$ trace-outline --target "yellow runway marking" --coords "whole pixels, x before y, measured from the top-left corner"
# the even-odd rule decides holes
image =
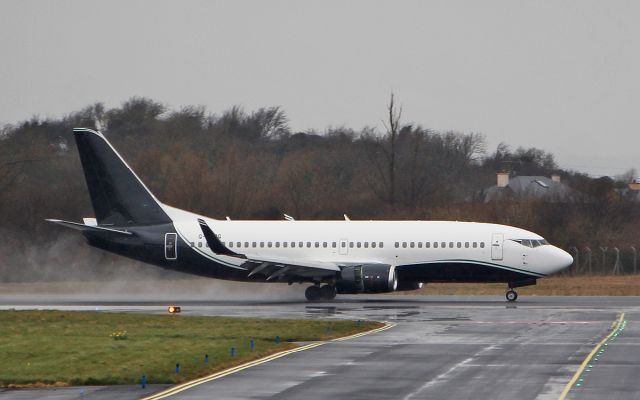
[[[615,333],[620,327],[623,322],[625,314],[626,313],[622,312],[617,320],[612,324],[612,328],[609,334],[596,345],[584,360],[572,378],[564,388],[558,400],[564,400],[568,394],[571,389],[582,374],[584,370],[594,356],[599,350]]]
[[[394,327],[397,324],[391,323],[386,323],[385,326],[369,331],[327,341],[316,342],[293,349],[283,351],[234,367],[224,370],[202,378],[197,379],[178,385],[172,387],[156,394],[144,398],[141,400],[160,400],[204,383],[221,378],[228,375],[238,372],[251,367],[265,363],[290,354],[306,350],[323,345],[328,343],[346,340],[356,338],[370,334],[380,332]]]

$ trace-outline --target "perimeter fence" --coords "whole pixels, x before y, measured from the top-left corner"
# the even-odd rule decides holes
[[[574,246],[564,250],[569,252],[574,258],[574,263],[562,274],[567,275],[613,275],[638,274],[638,252],[636,246],[625,247],[609,246],[600,246],[592,247],[588,246],[580,247]]]

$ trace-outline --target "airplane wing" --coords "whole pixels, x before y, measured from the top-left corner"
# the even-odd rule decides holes
[[[287,278],[293,278],[297,277],[304,278],[320,278],[334,275],[342,270],[338,264],[327,262],[315,262],[268,257],[255,256],[247,255],[247,261],[241,265],[250,271],[248,277],[254,276],[262,276],[266,281],[277,280],[287,280]]]
[[[210,249],[216,254],[240,258],[247,260],[239,265],[249,270],[248,277],[256,276],[256,278],[262,278],[267,281],[278,280],[282,280],[286,281],[298,278],[308,279],[321,278],[334,275],[342,270],[337,263],[314,261],[285,259],[281,258],[267,257],[256,255],[235,253],[222,244],[218,238],[203,219],[198,219],[201,229]]]

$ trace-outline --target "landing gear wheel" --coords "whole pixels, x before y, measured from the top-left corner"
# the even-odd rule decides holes
[[[309,286],[305,291],[305,296],[308,301],[317,301],[321,299],[322,295],[322,291],[320,287],[321,286],[312,285],[314,286]]]
[[[517,297],[518,297],[517,292],[512,289],[511,289],[506,292],[506,297],[507,301],[512,302],[516,301]]]
[[[335,299],[337,291],[336,290],[335,286],[331,285],[325,285],[320,288],[321,296],[322,300],[331,300]]]

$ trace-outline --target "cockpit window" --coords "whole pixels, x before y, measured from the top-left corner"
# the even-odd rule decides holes
[[[527,247],[534,248],[545,245],[546,245],[550,244],[544,239],[539,240],[525,239],[512,239],[512,241],[516,242],[522,245]]]

